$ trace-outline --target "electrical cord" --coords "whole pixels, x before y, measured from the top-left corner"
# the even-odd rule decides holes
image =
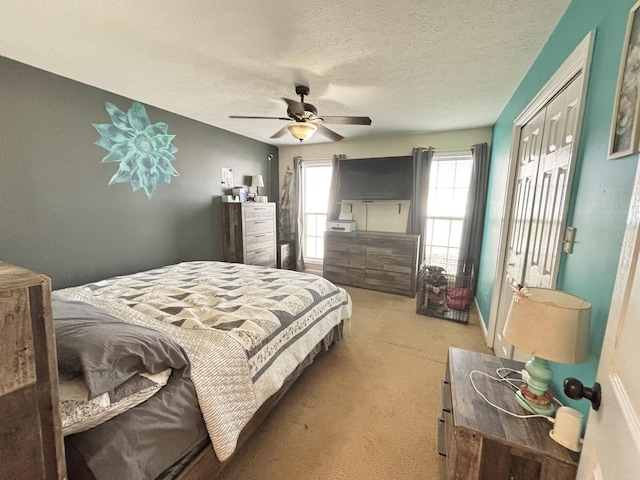
[[[501,367],[496,369],[496,374],[502,379],[506,379],[510,372],[518,375],[522,375],[523,371],[517,370],[511,368],[505,367]],[[552,397],[552,401],[558,404],[560,407],[565,406],[562,402],[555,397]],[[511,379],[511,380],[519,382],[526,384],[525,380],[521,378]],[[508,371],[504,376],[500,374],[501,371]],[[509,383],[517,389],[517,387],[508,381],[506,382]],[[530,405],[530,404],[527,400],[523,398],[526,403]]]
[[[544,418],[552,423],[556,422],[554,418],[550,416],[541,414],[533,414],[521,415],[507,410],[491,402],[477,387],[474,381],[473,376],[474,373],[484,376],[504,384],[504,382],[518,390],[520,388],[514,384],[513,381],[520,381],[524,383],[524,381],[520,379],[508,379],[506,375],[502,376],[499,372],[503,370],[506,370],[510,372],[520,373],[522,372],[504,367],[496,370],[497,378],[478,370],[473,370],[468,374],[472,385],[477,394],[487,403],[502,412],[511,416],[522,419],[533,418]]]

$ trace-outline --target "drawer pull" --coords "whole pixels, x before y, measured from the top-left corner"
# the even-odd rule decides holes
[[[442,410],[446,412],[451,413],[452,409],[451,404],[451,400],[450,385],[447,381],[443,381],[442,384],[441,397],[442,395]]]
[[[438,419],[438,428],[437,426],[438,437],[437,442],[438,440],[437,450],[438,448],[438,454],[444,457],[448,456],[447,455],[445,444],[444,431],[445,425],[445,421],[442,417]]]

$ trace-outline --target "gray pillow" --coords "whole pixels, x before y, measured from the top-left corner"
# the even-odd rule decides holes
[[[187,378],[190,376],[190,363],[187,355],[179,344],[162,333],[140,326],[129,324],[90,304],[53,298],[52,302],[59,371],[71,374],[82,374],[91,398],[112,390],[136,374],[144,372],[155,374],[169,368],[175,370],[173,374]]]

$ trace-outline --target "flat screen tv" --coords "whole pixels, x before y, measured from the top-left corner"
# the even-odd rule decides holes
[[[411,200],[413,185],[413,161],[411,156],[403,157],[388,157],[364,159],[345,159],[340,162],[340,181],[338,187],[337,201],[339,202],[343,199],[362,200]]]

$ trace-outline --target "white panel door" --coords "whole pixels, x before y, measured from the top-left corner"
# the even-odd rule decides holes
[[[503,330],[512,296],[511,286],[521,285],[554,288],[561,254],[561,240],[566,222],[567,200],[570,194],[573,155],[584,74],[580,73],[523,127],[518,157],[518,166],[507,248],[507,258],[497,312],[493,349],[498,356],[527,361],[531,356],[513,349],[512,345],[503,338]]]
[[[640,338],[640,269],[637,264],[640,250],[640,168],[636,178],[618,270],[597,376],[602,388],[602,404],[598,411],[591,410],[587,425],[584,445],[577,476],[579,480],[593,479],[598,480],[635,480],[640,478],[640,376],[637,369],[640,364],[640,350],[637,343]]]
[[[518,154],[518,167],[516,175],[516,183],[508,243],[508,258],[506,272],[516,283],[521,283],[524,279],[524,269],[529,240],[536,182],[541,150],[544,123],[546,110],[542,109],[528,124],[523,127]]]
[[[547,105],[541,155],[537,180],[532,223],[531,240],[525,262],[523,286],[531,287],[554,288],[562,249],[561,241],[563,237],[567,206],[567,196],[570,192],[571,166],[582,85],[582,74]]]
[[[522,129],[518,151],[516,176],[513,206],[510,219],[507,249],[507,260],[498,304],[497,319],[493,349],[497,356],[511,358],[513,349],[510,343],[503,337],[503,330],[512,296],[512,287],[522,283],[524,279],[524,270],[528,245],[538,169],[542,145],[543,131],[546,109],[542,109]]]

